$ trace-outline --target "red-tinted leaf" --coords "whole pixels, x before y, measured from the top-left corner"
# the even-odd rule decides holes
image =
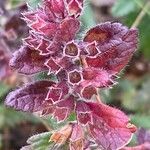
[[[81,13],[82,9],[82,7],[83,1],[82,3],[78,1],[80,0],[71,0],[68,5],[68,10],[70,15],[74,15],[78,17]]]
[[[59,41],[68,42],[74,39],[74,38],[76,34],[79,30],[80,28],[80,24],[79,20],[74,18],[69,17],[65,19],[62,21],[62,22],[60,26],[60,30],[58,31],[56,35],[56,39],[54,40]]]
[[[51,38],[51,37],[55,35],[56,32],[59,28],[58,24],[54,23],[50,23],[52,24],[49,23],[48,24],[44,24],[44,26],[41,26],[39,29],[40,33],[41,32],[46,36]]]
[[[83,71],[83,77],[84,81],[82,83],[81,81],[81,85],[84,87],[89,86],[98,87],[96,88],[108,87],[114,84],[113,78],[112,77],[110,73],[105,70],[91,67],[87,68],[86,67]]]
[[[86,123],[91,123],[92,121],[91,111],[89,107],[86,103],[82,101],[78,101],[76,104],[76,108],[77,118],[80,123],[84,125],[88,124]]]
[[[33,112],[42,111],[46,106],[44,105],[45,99],[49,89],[47,89],[55,83],[48,81],[40,81],[33,83],[29,84],[24,87],[10,93],[7,97],[5,103],[7,106],[15,108],[16,110],[20,110],[29,112]]]
[[[49,74],[54,73],[59,71],[61,67],[53,58],[50,58],[45,64],[49,69]]]
[[[66,108],[70,110],[71,111],[75,110],[74,109],[75,103],[75,97],[71,95],[69,96],[67,96],[69,97],[57,103],[56,106],[62,108]]]
[[[40,55],[44,55],[49,54],[52,52],[48,51],[48,48],[51,43],[49,40],[41,39],[40,42],[37,43],[39,44],[36,49],[39,51],[40,51]]]
[[[41,39],[37,38],[39,37],[35,35],[36,34],[31,33],[30,34],[27,38],[23,39],[23,40],[25,44],[26,45],[27,45],[32,48],[35,49],[38,47],[39,47],[40,42],[41,44]],[[45,43],[45,42],[44,41],[44,43]]]
[[[82,91],[82,96],[87,99],[91,99],[93,95],[97,95],[97,92],[95,87],[93,86],[89,86],[85,87]]]
[[[72,70],[78,65],[73,64],[73,63],[70,57],[65,57],[53,59],[53,57],[51,57],[45,64],[49,69],[49,74],[54,73],[58,73],[62,71],[60,70],[68,71]]]
[[[91,134],[91,135],[99,145],[99,148],[106,150],[106,149],[111,150],[115,150],[120,148],[127,144],[130,141],[132,133],[136,131],[136,127],[133,125],[129,123],[129,119],[128,118],[124,113],[119,110],[108,106],[103,104],[91,103],[87,103],[92,112],[91,112],[92,114],[93,124],[89,124],[89,130]]]
[[[19,51],[17,51],[14,53],[14,57],[12,58],[10,62],[10,66],[16,69],[21,73],[27,74],[29,74],[27,75],[32,74],[47,70],[47,68],[44,64],[46,60],[49,57],[47,56],[43,56],[39,55],[39,52],[31,49],[28,47],[21,47]]]
[[[75,105],[75,100],[74,96],[70,96],[64,99],[60,99],[59,101],[56,101],[46,100],[44,104],[43,105],[44,108],[42,114],[45,115],[52,115],[56,120],[57,118],[57,122],[61,122],[67,119],[71,113],[74,109]],[[62,98],[67,96],[65,95],[65,93],[63,96],[62,94]]]
[[[100,24],[93,28],[88,31],[85,36],[84,41],[87,42],[92,42],[96,41],[99,44],[103,44],[117,38],[118,39],[122,37],[123,35],[127,33],[128,29],[125,27],[124,27],[119,23],[113,23],[108,22]]]
[[[84,41],[89,42],[97,42],[97,47],[101,53],[94,58],[90,57],[87,57],[86,60],[88,66],[100,68],[104,68],[104,69],[109,71],[112,73],[117,73],[121,71],[126,65],[131,57],[137,46],[137,39],[138,35],[137,30],[133,29],[130,29],[130,30],[118,23],[114,23],[106,22],[108,23],[101,24],[92,29],[88,31],[84,39]]]
[[[83,127],[82,129],[81,125],[75,124],[73,124],[72,131],[70,139],[70,150],[82,150],[84,147],[84,138]]]
[[[50,99],[54,102],[58,101],[58,99],[59,101],[62,95],[62,90],[59,88],[50,88],[50,90],[47,96],[48,101]]]
[[[63,94],[62,93],[61,99],[63,99],[69,92],[69,88],[70,88],[68,84],[69,83],[67,83],[63,81],[59,83],[57,87],[61,89]]]
[[[49,13],[52,12],[55,17],[59,19],[63,19],[67,14],[65,6],[64,0],[50,0],[52,1],[48,0],[44,0],[45,2],[46,10],[49,10],[45,13]],[[53,14],[49,15],[49,16],[53,16],[51,15]]]
[[[93,42],[91,43],[86,46],[86,50],[88,54],[88,56],[94,56],[98,54],[99,52],[99,51],[96,45],[96,42]]]
[[[92,120],[91,113],[87,112],[82,113],[84,112],[78,112],[77,114],[77,118],[80,123],[84,125],[88,125],[87,124],[92,122]]]
[[[35,21],[30,25],[28,26],[32,29],[36,31],[34,32],[38,32],[42,34],[43,34],[43,35],[48,37],[51,38],[55,36],[55,34],[59,28],[59,24],[57,23],[50,22],[46,22],[46,21],[42,19],[44,18],[37,17],[36,21]]]
[[[74,109],[75,105],[75,98],[72,96],[70,96],[66,99],[61,101],[56,104],[56,108],[54,113],[53,116],[58,120],[56,121],[60,121],[58,122],[66,120]]]
[[[54,116],[57,120],[57,122],[60,122],[66,120],[69,114],[69,113],[67,108],[57,108],[56,106],[55,111],[53,115],[54,115]]]

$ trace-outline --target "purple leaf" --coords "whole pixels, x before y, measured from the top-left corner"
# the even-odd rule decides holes
[[[84,41],[89,43],[95,41],[97,44],[97,50],[98,48],[101,53],[100,53],[93,58],[94,57],[87,57],[86,60],[88,66],[93,67],[100,68],[104,68],[111,73],[119,73],[126,65],[131,57],[133,53],[137,47],[138,37],[138,33],[136,29],[129,29],[123,26],[119,23],[113,23],[107,22],[103,24],[101,24],[95,27],[88,31],[84,39]]]
[[[29,75],[32,74],[33,74],[43,71],[48,70],[46,66],[44,64],[48,57],[49,56],[43,56],[39,55],[39,52],[35,50],[33,50],[28,47],[21,47],[19,50],[14,53],[14,57],[12,58],[10,62],[10,66],[18,70],[18,72]]]
[[[120,148],[127,144],[130,140],[132,135],[132,133],[136,131],[136,127],[133,125],[129,123],[129,119],[128,118],[124,113],[119,110],[103,104],[94,103],[90,102],[91,103],[87,103],[87,104],[91,111],[93,123],[90,123],[89,126],[89,130],[91,134],[91,135],[95,140],[97,144],[98,144],[100,149],[105,150],[115,150]]]
[[[29,84],[24,87],[10,93],[7,97],[5,103],[7,106],[15,108],[16,110],[20,110],[28,112],[35,112],[42,111],[47,106],[44,106],[45,99],[49,90],[49,86],[50,88],[54,83],[50,81],[40,81],[33,83]]]

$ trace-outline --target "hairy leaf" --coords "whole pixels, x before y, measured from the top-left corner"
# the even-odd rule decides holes
[[[115,150],[120,148],[127,144],[130,141],[132,133],[135,132],[136,128],[135,126],[129,123],[129,119],[128,118],[124,113],[119,110],[108,106],[103,104],[89,103],[87,103],[87,104],[92,112],[93,123],[89,124],[89,130],[91,134],[91,135],[99,145],[99,148],[106,150],[107,149]]]
[[[43,56],[39,55],[39,52],[29,48],[30,47],[21,47],[19,51],[17,51],[14,53],[14,57],[12,58],[10,62],[10,66],[18,70],[18,72],[23,73],[28,75],[36,73],[47,70],[47,68],[44,64],[48,57],[47,56]]]
[[[103,68],[111,73],[115,74],[120,72],[126,65],[131,57],[137,46],[138,39],[137,41],[138,34],[136,29],[129,29],[123,26],[119,23],[114,23],[106,22],[106,23],[99,25],[89,30],[86,35],[84,39],[85,42],[91,42],[96,41],[97,43],[97,47],[100,51],[101,53],[93,58],[91,57],[87,57],[86,60],[88,66],[93,67],[99,68]]]
[[[24,87],[10,93],[7,97],[5,103],[7,106],[12,107],[18,110],[26,111],[31,112],[36,112],[41,111],[43,110],[45,106],[43,105],[46,98],[46,96],[48,92],[48,88],[54,84],[53,82],[47,81],[40,81],[33,83],[29,84]]]
[[[40,150],[45,149],[43,150],[48,150],[51,144],[49,141],[50,137],[52,133],[50,132],[46,132],[44,133],[38,134],[31,137],[27,140],[27,144],[30,144],[27,146],[25,146],[20,149],[23,150],[34,150],[32,149]]]

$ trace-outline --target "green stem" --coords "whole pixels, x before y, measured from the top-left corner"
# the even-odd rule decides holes
[[[150,7],[150,1],[148,1],[144,6],[143,8],[135,20],[131,27],[131,28],[135,28],[138,27],[143,18],[147,12],[149,7]]]

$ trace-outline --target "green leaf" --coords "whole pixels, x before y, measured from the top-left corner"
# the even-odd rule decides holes
[[[28,145],[29,144],[32,144],[38,142],[42,139],[42,140],[46,140],[47,141],[48,140],[49,141],[51,134],[51,132],[47,132],[39,134],[38,134],[31,137],[27,140]]]
[[[67,145],[62,145],[58,147],[57,148],[57,144],[56,146],[55,143],[49,141],[52,134],[52,132],[43,132],[45,133],[41,133],[33,136],[28,139],[27,142],[29,145],[22,148],[21,150],[27,150],[31,149],[36,150],[48,150],[52,149],[63,150],[68,150],[68,145],[66,144]]]
[[[144,56],[145,58],[150,59],[150,49],[149,51],[150,43],[149,41],[150,37],[149,30],[150,32],[150,26],[148,26],[148,25],[150,21],[150,9],[144,11],[146,11],[146,13],[142,20],[137,28],[139,29],[139,49],[138,53],[140,51]],[[134,11],[130,13],[124,18],[123,19],[123,23],[125,24],[129,27],[131,27],[133,23],[139,14],[142,8],[139,10],[140,9],[135,9]]]
[[[28,0],[27,2],[29,5],[30,6],[35,9],[35,7],[36,9],[39,3],[40,5],[41,0]]]
[[[57,77],[53,74],[48,75],[47,72],[44,72],[40,73],[36,75],[35,75],[34,79],[38,81],[41,80],[46,80],[44,79],[56,82],[57,81]]]
[[[38,134],[31,137],[27,140],[27,142],[29,145],[22,148],[22,150],[28,149],[39,150],[49,150],[50,146],[52,143],[50,142],[49,141],[50,138],[52,133],[50,132],[46,132],[44,133]]]
[[[81,17],[82,25],[82,27],[83,31],[86,27],[87,30],[96,25],[96,23],[94,19],[94,15],[91,7],[90,4],[89,0],[87,0],[85,4],[85,6]]]
[[[76,118],[76,115],[77,114],[73,113],[69,116],[68,121],[74,121],[78,118]]]
[[[2,98],[10,89],[10,87],[1,82],[0,83],[0,98]]]
[[[0,108],[0,129],[2,129],[6,127],[13,127],[17,124],[24,121],[29,121],[33,123],[39,123],[40,121],[35,117],[26,113],[20,112],[18,112],[14,110],[7,108],[6,107],[1,105]]]
[[[142,114],[136,114],[134,115],[133,115],[130,117],[133,124],[135,124],[138,128],[142,127],[145,128],[150,129],[150,115]]]
[[[10,8],[15,8],[20,6],[24,4],[25,2],[25,0],[7,0],[7,7]]]

